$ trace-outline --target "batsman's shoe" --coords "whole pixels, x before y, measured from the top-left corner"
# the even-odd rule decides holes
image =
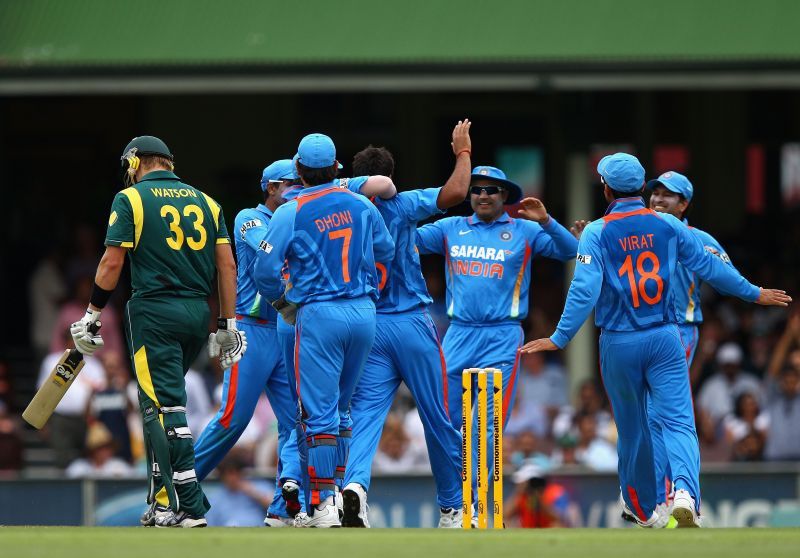
[[[680,489],[676,491],[673,503],[672,516],[677,522],[677,528],[697,528],[701,526],[700,519],[696,511],[695,501],[686,490]]]
[[[314,515],[310,516],[303,512],[298,513],[294,519],[294,527],[301,528],[338,528],[342,526],[338,516],[338,510],[334,504],[324,505],[322,509],[318,508],[314,510]]]
[[[264,521],[264,525],[267,527],[281,528],[288,527],[294,527],[294,518],[282,517],[270,513],[265,517]]]
[[[176,513],[169,509],[165,514],[155,519],[155,527],[160,528],[200,528],[208,526],[205,517],[194,517],[183,511]]]
[[[368,516],[367,493],[361,485],[356,483],[349,483],[343,490],[342,494],[343,506],[343,512],[342,527],[369,528]]]
[[[157,518],[166,514],[169,510],[169,508],[160,505],[154,501],[143,514],[140,519],[140,524],[145,527],[154,527]]]
[[[440,508],[440,519],[438,524],[438,528],[462,528],[463,512],[461,508]]]
[[[294,518],[298,513],[302,511],[302,506],[300,502],[300,487],[296,481],[289,479],[284,482],[281,489],[285,503],[286,511],[290,518]]]

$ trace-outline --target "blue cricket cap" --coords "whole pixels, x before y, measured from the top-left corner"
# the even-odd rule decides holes
[[[332,140],[329,136],[318,133],[314,133],[306,136],[300,142],[297,153],[294,160],[309,168],[318,169],[332,166],[336,160],[336,149]],[[343,168],[340,163],[338,168]]]
[[[298,177],[294,163],[292,159],[284,159],[273,162],[262,171],[261,186],[262,191],[266,191],[267,185],[269,181],[294,180],[298,178]]]
[[[471,177],[471,181],[478,179],[486,179],[503,187],[508,191],[508,196],[504,205],[512,205],[518,202],[522,197],[522,190],[520,186],[507,179],[506,174],[498,168],[490,166],[477,166],[472,170]]]
[[[616,154],[606,156],[601,159],[597,166],[597,171],[603,178],[606,184],[615,191],[627,193],[635,193],[642,189],[645,175],[645,170],[639,161],[635,156],[624,153],[614,153]]]
[[[667,171],[660,175],[657,179],[653,179],[647,182],[646,187],[651,190],[660,185],[664,187],[668,190],[683,196],[687,201],[691,201],[693,194],[693,185],[686,176],[674,171]]]

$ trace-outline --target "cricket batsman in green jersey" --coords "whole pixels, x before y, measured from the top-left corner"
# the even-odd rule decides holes
[[[93,328],[117,283],[127,254],[131,264],[132,295],[126,306],[125,328],[134,371],[137,379],[150,477],[148,500],[150,507],[142,518],[142,525],[161,527],[204,527],[208,503],[195,475],[192,434],[187,424],[184,375],[203,347],[206,340],[210,312],[207,300],[211,293],[214,276],[218,276],[220,311],[217,331],[208,338],[210,357],[219,356],[221,365],[226,368],[239,360],[246,349],[246,335],[236,329],[234,313],[236,290],[236,268],[221,207],[211,197],[180,180],[174,173],[173,156],[164,142],[152,135],[133,138],[121,157],[126,187],[113,200],[105,242],[105,252],[98,266],[93,292],[85,317],[70,327],[77,348],[84,354],[91,354],[103,344],[102,337]]]

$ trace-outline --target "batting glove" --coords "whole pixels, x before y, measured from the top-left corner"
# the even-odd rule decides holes
[[[104,346],[104,341],[98,332],[99,324],[100,311],[95,311],[87,308],[86,313],[82,319],[74,323],[70,327],[70,332],[76,347],[83,355],[91,355],[97,350]]]
[[[218,321],[218,331],[209,335],[209,357],[219,357],[221,366],[226,369],[239,361],[245,352],[247,347],[247,340],[244,332],[237,329],[235,319],[230,319],[220,318]]]

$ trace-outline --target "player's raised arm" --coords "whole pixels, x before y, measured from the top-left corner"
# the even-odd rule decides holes
[[[398,193],[395,185],[390,177],[378,175],[369,176],[364,184],[360,187],[359,192],[362,195],[369,198],[376,197],[384,199],[389,199],[393,197]]]
[[[603,279],[603,263],[599,240],[600,225],[596,227],[587,227],[583,232],[579,246],[575,272],[570,287],[562,316],[553,335],[548,339],[541,339],[529,342],[519,350],[524,353],[530,353],[546,350],[554,350],[565,347],[581,327],[595,306],[600,295]]]
[[[534,252],[539,255],[563,261],[574,259],[578,248],[578,241],[573,234],[549,215],[543,203],[535,198],[529,197],[522,200],[518,214],[523,218],[538,223],[546,234],[537,234],[534,240]]]
[[[448,219],[443,219],[416,229],[416,244],[417,248],[421,254],[436,254],[445,255],[446,233],[444,228]]]
[[[440,191],[437,200],[437,207],[443,210],[452,207],[466,200],[471,178],[471,139],[469,134],[471,123],[468,119],[458,122],[453,131],[451,144],[453,152],[456,158],[454,171]]]
[[[700,240],[676,219],[670,215],[663,216],[678,233],[678,258],[681,263],[694,272],[720,292],[763,305],[787,306],[793,300],[782,290],[760,288],[752,284],[734,268],[726,263],[720,258],[707,251]]]

